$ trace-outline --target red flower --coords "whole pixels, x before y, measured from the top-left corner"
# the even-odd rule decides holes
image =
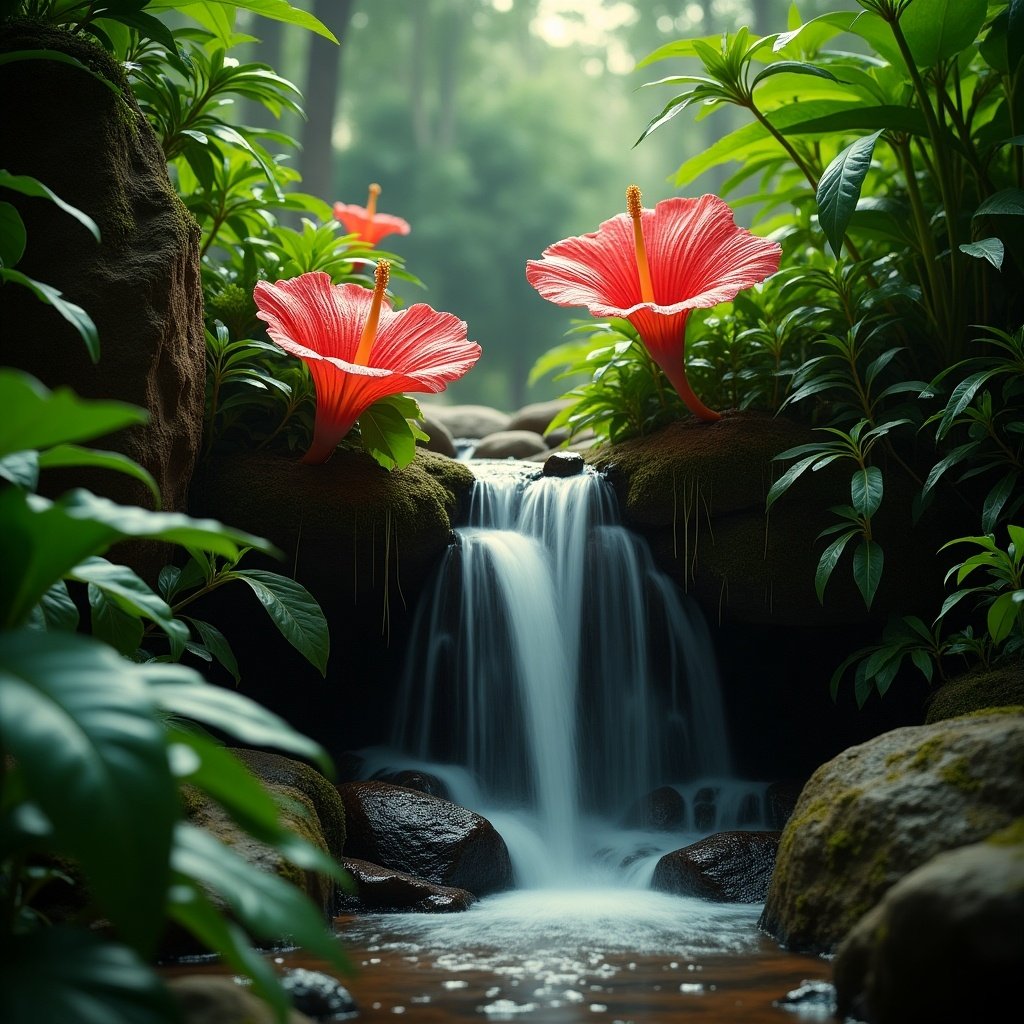
[[[376,203],[382,187],[375,183],[369,186],[369,193],[366,207],[336,202],[333,207],[334,217],[345,225],[348,233],[357,234],[364,243],[373,247],[384,236],[394,233],[405,235],[409,234],[411,229],[409,223],[400,217],[376,213]]]
[[[395,312],[385,296],[390,267],[386,259],[377,262],[376,288],[372,291],[356,284],[334,285],[327,273],[311,272],[278,283],[258,282],[254,291],[258,317],[266,322],[269,338],[283,350],[304,360],[312,373],[317,400],[313,442],[302,462],[323,463],[367,408],[381,398],[406,391],[438,393],[469,370],[480,357],[480,345],[467,340],[467,324],[450,313],[438,312],[423,303]]]
[[[627,189],[628,211],[602,223],[597,232],[560,241],[545,249],[541,260],[527,261],[526,277],[544,298],[563,306],[585,305],[593,316],[625,318],[636,328],[652,358],[668,377],[690,410],[701,420],[716,420],[721,418],[698,399],[687,382],[684,359],[686,321],[692,309],[711,307],[734,298],[738,292],[765,279],[779,269],[781,246],[736,226],[730,207],[718,197],[710,194],[695,198],[673,198],[658,203],[654,210],[640,208],[640,190],[634,185]]]

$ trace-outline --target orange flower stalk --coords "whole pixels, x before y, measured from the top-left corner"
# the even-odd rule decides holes
[[[686,320],[693,309],[711,307],[734,298],[738,292],[760,282],[778,270],[782,247],[735,225],[731,208],[717,196],[708,194],[697,198],[674,198],[659,202],[653,210],[642,208],[639,188],[632,184],[627,190],[627,212],[602,223],[596,232],[559,241],[545,249],[540,260],[527,261],[526,277],[544,298],[563,306],[585,305],[594,317],[627,319],[636,329],[653,360],[663,370],[691,412],[701,420],[714,421],[721,417],[702,403],[688,383],[684,361]]]
[[[357,205],[336,202],[333,207],[334,217],[343,223],[349,234],[357,234],[366,245],[374,246],[386,235],[396,233],[403,235],[409,234],[411,229],[409,223],[400,217],[376,212],[377,199],[381,191],[381,185],[374,183],[369,186],[367,204],[365,208]]]
[[[440,393],[450,381],[460,378],[478,361],[481,346],[467,340],[467,324],[449,313],[438,312],[423,303],[394,312],[386,295],[390,266],[387,260],[378,260],[373,291],[356,284],[335,285],[327,273],[309,272],[289,280],[256,283],[254,293],[258,317],[266,323],[268,336],[281,349],[304,360],[311,371],[317,400],[313,442],[302,462],[319,463],[325,462],[367,408],[383,397],[406,392]]]

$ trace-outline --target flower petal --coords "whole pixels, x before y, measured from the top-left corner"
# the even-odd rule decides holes
[[[375,245],[381,238],[394,233],[405,235],[410,233],[411,227],[407,221],[394,215],[379,213],[369,215],[366,208],[355,204],[343,204],[337,201],[333,207],[334,217],[342,223],[350,234],[357,234],[363,242],[369,245]]]

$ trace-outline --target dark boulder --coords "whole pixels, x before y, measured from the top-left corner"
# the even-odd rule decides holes
[[[684,797],[672,786],[662,786],[642,797],[627,810],[622,823],[624,827],[670,831],[684,826],[686,821],[686,807]]]
[[[344,858],[342,863],[354,881],[354,891],[340,897],[337,907],[338,913],[393,912],[420,912],[435,913],[464,911],[477,900],[469,890],[440,885],[404,872],[353,858]]]
[[[680,895],[693,896],[717,902],[761,903],[765,900],[781,833],[772,831],[730,831],[713,834],[691,845],[663,856],[656,865],[651,885],[654,889]]]
[[[585,460],[580,452],[566,451],[555,451],[544,460],[543,471],[544,476],[568,477],[582,474],[585,468]]]
[[[478,897],[507,889],[513,884],[512,866],[504,840],[485,818],[450,801],[379,781],[341,783],[338,788],[345,804],[348,835],[345,855],[399,870],[440,885],[465,889]]]

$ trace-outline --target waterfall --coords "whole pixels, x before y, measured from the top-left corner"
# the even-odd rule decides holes
[[[487,816],[507,841],[520,886],[566,885],[606,868],[651,863],[654,847],[649,833],[619,846],[623,819],[632,805],[659,786],[672,786],[681,795],[689,830],[703,834],[751,815],[751,794],[730,797],[731,760],[711,638],[698,607],[658,570],[644,541],[621,526],[611,485],[591,469],[569,478],[542,476],[538,466],[524,462],[474,460],[475,483],[467,525],[461,529],[415,615],[396,714],[392,751],[366,751],[366,773],[397,765],[431,771],[448,785],[454,800]]]

